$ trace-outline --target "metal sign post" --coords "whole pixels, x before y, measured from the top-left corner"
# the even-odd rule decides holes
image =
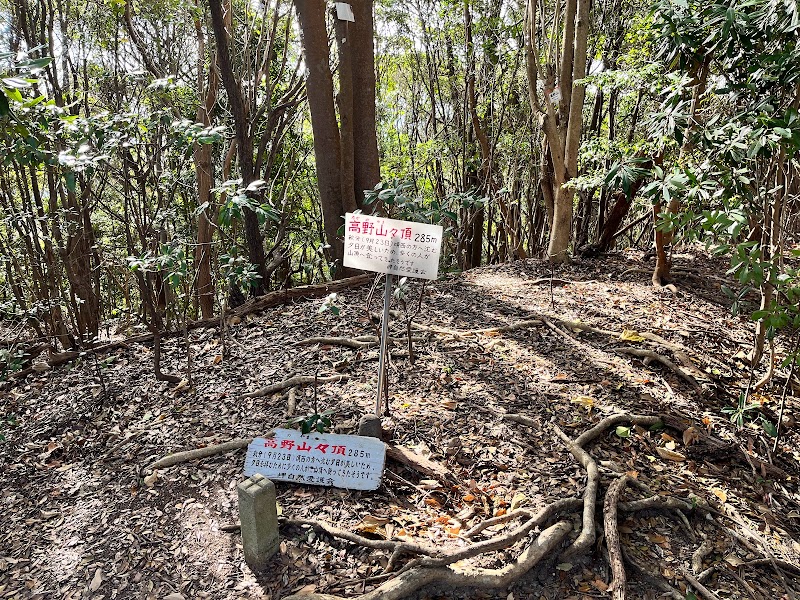
[[[386,356],[388,343],[389,331],[390,305],[392,293],[392,275],[387,273],[385,279],[384,306],[383,305],[382,328],[380,344],[377,393],[375,409],[375,415],[380,417],[381,411],[381,403],[383,399],[385,391]]]
[[[393,277],[407,277],[433,280],[437,278],[441,248],[444,232],[442,226],[379,217],[357,213],[346,213],[345,218],[345,230],[343,266],[386,274],[385,282],[383,316],[379,360],[377,394],[374,415],[364,415],[359,424],[360,435],[380,436],[381,402],[388,396],[386,381],[389,333],[390,306]]]

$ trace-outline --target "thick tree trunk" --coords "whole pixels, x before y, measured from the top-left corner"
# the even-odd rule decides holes
[[[351,29],[356,29],[358,24],[338,19],[334,16],[336,40],[339,54],[339,90],[337,98],[337,103],[339,111],[341,158],[340,174],[341,182],[341,201],[344,212],[353,212],[357,209],[354,176],[354,101],[353,42],[351,36]]]
[[[374,33],[373,0],[361,0],[352,4],[356,24],[350,23],[350,36],[352,40],[353,60],[353,109],[355,117],[353,124],[354,150],[354,192],[356,204],[363,208],[364,190],[372,189],[380,180],[380,169],[376,127],[376,81],[374,55]]]
[[[318,0],[295,0],[295,7],[299,18],[303,48],[308,75],[306,84],[308,100],[311,113],[316,166],[326,240],[330,247],[328,258],[338,262],[337,274],[341,277],[344,273],[341,263],[343,256],[343,244],[336,234],[343,221],[344,207],[342,201],[342,187],[340,174],[341,162],[341,142],[334,108],[333,87],[329,58],[328,38],[325,23],[325,2]]]

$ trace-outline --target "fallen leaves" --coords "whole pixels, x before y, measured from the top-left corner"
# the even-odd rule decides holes
[[[682,462],[686,460],[686,457],[682,454],[664,447],[656,447],[656,451],[662,459],[678,462]]]
[[[91,592],[95,592],[99,589],[101,585],[103,580],[102,575],[102,570],[98,568],[94,573],[94,575],[89,585],[89,589]]]
[[[640,335],[634,330],[624,329],[620,335],[618,339],[622,341],[639,342],[645,341],[645,338]]]

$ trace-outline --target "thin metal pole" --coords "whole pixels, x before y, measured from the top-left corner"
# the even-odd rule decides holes
[[[386,274],[383,314],[382,321],[382,329],[380,345],[378,382],[376,403],[375,408],[375,414],[380,417],[381,411],[381,402],[384,396],[386,363],[386,359],[389,331],[389,320],[390,316],[389,311],[392,292],[392,274]]]

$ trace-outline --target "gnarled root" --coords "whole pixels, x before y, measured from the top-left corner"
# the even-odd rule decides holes
[[[560,521],[542,532],[520,555],[515,561],[498,569],[466,569],[447,566],[429,568],[420,566],[406,571],[372,591],[355,598],[355,600],[401,600],[424,586],[436,583],[454,587],[497,588],[504,588],[532,569],[536,564],[555,550],[572,528],[570,522]],[[296,594],[289,596],[284,600],[345,600],[340,595],[313,594]]]

